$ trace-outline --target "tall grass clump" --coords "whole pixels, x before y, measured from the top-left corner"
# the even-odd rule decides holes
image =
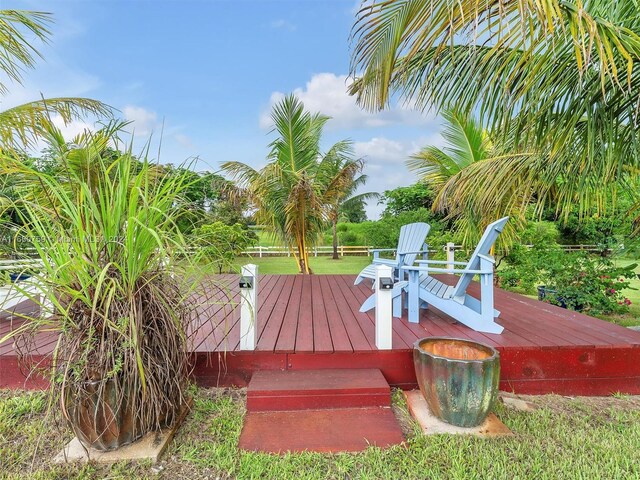
[[[98,132],[80,146],[59,143],[56,153],[59,167],[54,173],[43,173],[22,163],[19,158],[5,154],[2,158],[3,173],[21,178],[19,198],[13,206],[19,217],[19,234],[29,239],[43,263],[42,270],[31,279],[30,285],[36,285],[42,297],[40,315],[25,315],[26,321],[12,335],[30,335],[44,330],[61,332],[46,371],[50,377],[52,398],[60,402],[61,411],[81,440],[104,449],[114,448],[114,444],[99,439],[104,434],[127,427],[132,430],[128,441],[173,422],[186,400],[190,373],[188,328],[196,306],[194,290],[199,283],[194,264],[185,253],[185,241],[175,225],[182,202],[181,194],[188,186],[184,176],[166,176],[161,166],[133,156],[130,147],[123,153],[108,147],[110,136]],[[93,424],[94,434],[86,433],[85,424]],[[18,285],[36,300],[38,296]]]

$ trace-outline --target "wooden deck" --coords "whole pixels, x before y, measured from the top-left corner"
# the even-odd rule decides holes
[[[495,305],[502,313],[498,321],[506,328],[501,335],[477,333],[433,308],[421,312],[420,324],[407,323],[406,317],[393,321],[393,351],[378,351],[374,342],[374,315],[358,313],[359,307],[371,292],[367,282],[353,287],[353,275],[262,275],[259,283],[258,340],[256,351],[239,351],[239,309],[227,301],[238,302],[237,276],[216,277],[217,284],[226,286],[221,290],[207,289],[207,302],[192,325],[196,380],[203,385],[245,385],[255,370],[270,369],[379,368],[391,384],[404,387],[416,386],[412,360],[412,347],[417,339],[429,336],[448,336],[479,341],[496,347],[501,353],[501,389],[523,393],[556,393],[576,395],[606,395],[616,392],[640,394],[640,333],[593,318],[498,289],[495,293]],[[25,383],[13,344],[0,344],[0,387],[22,387]],[[52,348],[57,336],[48,333],[38,338],[39,354],[45,356]],[[0,318],[0,337],[19,322]],[[38,387],[42,384],[32,377],[25,386]],[[478,295],[479,285],[470,286],[470,293]],[[452,278],[443,275],[442,281],[451,282]]]

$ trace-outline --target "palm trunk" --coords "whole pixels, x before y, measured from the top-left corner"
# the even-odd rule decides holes
[[[299,268],[299,273],[304,274],[311,274],[312,272],[310,267],[309,260],[306,243],[304,236],[302,236],[296,240],[297,249],[297,253],[294,254]]]
[[[333,246],[333,257],[331,257],[335,260],[339,260],[338,249],[337,224],[337,216],[333,216],[332,221]]]

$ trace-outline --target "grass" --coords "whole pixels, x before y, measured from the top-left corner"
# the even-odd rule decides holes
[[[243,390],[201,389],[196,392],[193,410],[158,466],[145,463],[123,463],[112,466],[88,465],[52,465],[50,459],[70,438],[69,431],[56,425],[44,415],[45,394],[0,391],[0,479],[108,478],[112,479],[173,478],[203,479],[207,478],[350,479],[502,479],[525,478],[547,479],[564,478],[640,478],[640,397],[619,395],[605,398],[571,398],[555,396],[527,397],[541,408],[532,412],[522,412],[496,405],[496,414],[516,434],[511,438],[489,439],[447,435],[423,436],[407,417],[403,396],[396,391],[394,395],[395,410],[405,428],[408,438],[406,445],[383,450],[372,447],[359,454],[290,454],[279,456],[238,451],[237,444],[245,408],[245,395]],[[39,453],[33,456],[38,443]]]
[[[319,274],[357,274],[366,266],[371,263],[371,257],[364,256],[347,256],[343,257],[338,260],[334,260],[329,256],[310,257],[311,267],[314,273]],[[236,258],[236,264],[237,268],[248,263],[253,263],[259,266],[259,273],[264,274],[297,274],[298,270],[295,261],[293,257],[280,256],[260,257],[240,257]]]
[[[631,326],[640,325],[640,280],[636,277],[630,281],[630,289],[625,290],[624,293],[628,299],[632,302],[629,309],[629,313],[625,316],[608,318],[607,319],[624,326]],[[615,262],[617,266],[622,267],[635,263],[640,264],[640,260],[616,259]],[[640,265],[635,269],[636,273],[640,273]]]

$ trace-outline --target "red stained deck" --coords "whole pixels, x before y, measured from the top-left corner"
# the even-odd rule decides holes
[[[501,335],[477,333],[433,308],[421,312],[420,324],[409,324],[405,318],[393,320],[393,351],[377,351],[374,342],[374,315],[358,313],[359,307],[371,292],[368,285],[353,286],[354,275],[264,275],[260,277],[258,320],[259,338],[256,351],[239,352],[239,309],[226,303],[229,297],[238,302],[237,276],[216,277],[228,287],[220,292],[208,288],[209,303],[193,324],[195,375],[198,382],[204,385],[228,384],[245,385],[254,371],[268,369],[379,368],[392,386],[413,387],[416,381],[412,362],[412,348],[415,340],[428,336],[445,336],[476,340],[496,347],[501,353],[501,389],[523,393],[545,393],[605,395],[615,392],[640,394],[640,333],[593,318],[498,289],[495,293],[495,307],[502,312],[498,321],[506,328]],[[25,384],[13,345],[7,342],[0,346],[0,387],[21,387]],[[50,333],[37,338],[42,356],[52,349],[56,336]],[[0,318],[0,338],[18,321]],[[26,386],[41,386],[33,376]],[[469,287],[472,294],[479,294],[478,284]]]

